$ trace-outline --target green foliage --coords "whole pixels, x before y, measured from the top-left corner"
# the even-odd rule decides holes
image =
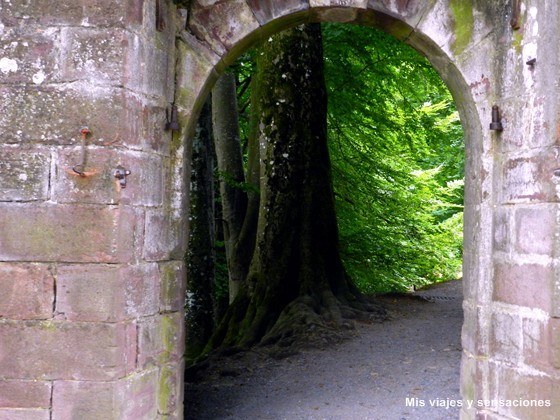
[[[449,91],[428,61],[416,51],[385,33],[368,28],[343,24],[324,24],[323,29],[325,69],[329,98],[329,143],[336,200],[342,258],[348,272],[362,291],[369,293],[407,290],[412,287],[457,278],[461,270],[464,147],[462,128]],[[237,74],[242,144],[246,144],[249,133],[251,77],[254,71],[256,49],[242,55],[232,69]]]
[[[222,180],[229,186],[241,190],[247,193],[254,193],[259,194],[260,192],[259,188],[251,183],[243,182],[236,181],[230,173],[221,171],[216,171],[217,178],[220,182]]]
[[[464,152],[461,126],[449,92],[429,62],[408,46],[381,32],[357,26],[330,24],[324,26],[326,77],[329,90],[329,138],[343,261],[349,273],[364,292],[405,290],[411,287],[454,278],[459,275],[461,266],[463,171]]]

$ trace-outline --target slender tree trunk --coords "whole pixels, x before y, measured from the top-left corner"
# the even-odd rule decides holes
[[[215,273],[214,236],[214,208],[213,204],[214,196],[213,174],[214,166],[213,160],[211,106],[208,100],[202,110],[198,123],[196,134],[193,143],[192,168],[190,190],[190,213],[189,246],[186,258],[187,274],[186,323],[187,338],[186,343],[186,358],[193,358],[199,355],[204,348],[213,331],[214,326],[213,307],[213,288]]]
[[[239,131],[238,109],[235,76],[227,73],[219,78],[213,90],[213,116],[214,138],[220,182],[224,239],[228,264],[230,304],[234,299],[241,284],[246,279],[250,262],[254,247],[254,237],[256,230],[256,217],[259,208],[253,203],[258,202],[258,195],[255,191],[258,187],[258,180],[254,176],[255,162],[258,169],[258,160],[254,162],[251,145],[249,152],[249,168],[246,182],[243,165]]]
[[[281,340],[287,345],[300,333],[313,329],[339,328],[345,324],[345,318],[356,316],[358,310],[373,309],[367,307],[345,273],[338,251],[338,235],[331,178],[326,129],[327,98],[323,72],[322,41],[320,25],[301,26],[277,35],[263,45],[258,55],[257,70],[253,92],[258,99],[253,104],[253,112],[257,115],[261,161],[261,191],[256,245],[247,279],[214,336],[209,346],[247,346],[259,342],[275,342]]]

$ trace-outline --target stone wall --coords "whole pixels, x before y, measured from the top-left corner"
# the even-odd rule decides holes
[[[465,251],[464,258],[465,322],[463,328],[462,395],[475,405],[463,408],[463,418],[553,418],[560,410],[560,374],[559,191],[560,180],[558,84],[560,8],[552,1],[414,0],[192,0],[188,16],[165,0],[55,1],[3,0],[1,4],[0,109],[0,288],[0,407],[0,418],[181,418],[183,328],[182,324],[184,235],[186,220],[184,187],[188,173],[189,138],[199,109],[219,73],[250,45],[296,23],[311,21],[355,22],[386,30],[426,54],[454,94],[466,134]],[[550,406],[522,407],[484,406],[485,400],[550,400]],[[164,132],[166,110],[174,100],[179,109],[180,132]],[[72,172],[82,155],[80,128],[88,125],[86,177]],[[491,106],[499,105],[504,131],[491,132]],[[112,175],[118,164],[131,171],[124,190]],[[520,3],[518,24],[511,27],[515,3]]]
[[[183,325],[182,306],[183,265],[179,224],[183,204],[180,197],[183,146],[164,130],[166,114],[174,95],[176,9],[166,2],[161,2],[162,32],[156,26],[156,2],[152,0],[43,1],[13,0],[0,2],[0,333],[0,419],[88,419],[181,417]],[[86,164],[81,177],[71,169],[82,161],[82,126],[88,127]],[[118,164],[131,171],[124,189],[113,175]]]

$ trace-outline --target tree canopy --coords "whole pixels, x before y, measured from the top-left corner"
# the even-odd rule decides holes
[[[464,146],[462,128],[451,94],[429,61],[409,46],[383,32],[370,28],[345,24],[323,24],[325,76],[328,95],[328,139],[331,158],[342,258],[347,271],[363,292],[371,293],[398,291],[459,277],[461,268]],[[242,133],[247,137],[251,110],[249,101],[251,77],[255,70],[256,48],[242,56],[232,70],[237,73]]]

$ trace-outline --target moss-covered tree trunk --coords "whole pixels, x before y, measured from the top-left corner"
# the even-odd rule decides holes
[[[346,275],[339,256],[337,227],[327,144],[327,98],[323,70],[322,42],[320,25],[313,24],[298,27],[275,36],[263,44],[258,54],[257,71],[253,87],[256,99],[252,111],[257,117],[261,156],[261,194],[256,245],[247,280],[213,337],[209,347],[226,346],[246,346],[259,342],[275,342],[282,339],[287,344],[296,337],[311,331],[343,326],[346,318],[354,317],[358,311],[369,309]]]
[[[214,166],[213,159],[211,106],[208,100],[202,110],[198,121],[196,133],[193,143],[193,147],[190,192],[190,214],[189,245],[186,257],[187,276],[186,319],[186,357],[191,358],[198,356],[203,349],[212,334],[214,326],[214,315],[213,289],[215,269],[214,262],[214,208],[213,203],[214,197],[213,174]]]

